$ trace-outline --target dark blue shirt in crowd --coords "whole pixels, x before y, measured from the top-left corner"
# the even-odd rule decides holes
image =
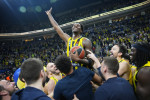
[[[19,90],[13,94],[11,100],[51,100],[44,92],[36,88],[32,87],[27,87],[24,89]]]
[[[54,90],[54,99],[57,100],[64,100],[62,99],[68,100],[72,100],[74,96],[75,93],[77,97],[80,100],[92,100],[94,96],[93,92],[92,91],[92,86],[90,82],[93,78],[94,74],[94,72],[93,72],[89,69],[83,67],[79,67],[79,68],[69,75],[68,75],[64,78],[58,81]]]
[[[136,99],[133,89],[129,83],[129,82],[124,79],[119,77],[114,77],[116,78],[111,78],[107,80],[104,84],[97,89],[95,93],[95,100],[136,100]]]

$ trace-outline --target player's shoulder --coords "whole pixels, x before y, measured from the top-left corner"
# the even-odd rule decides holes
[[[84,39],[82,40],[86,40],[89,41],[87,40],[91,41],[87,38],[85,37],[81,37]]]
[[[83,43],[91,43],[91,40],[85,37],[83,37]]]
[[[119,64],[120,67],[129,67],[129,63],[125,61],[121,62]]]

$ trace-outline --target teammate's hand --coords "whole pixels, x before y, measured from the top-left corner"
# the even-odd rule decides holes
[[[45,11],[47,15],[50,15],[52,11],[52,7],[51,6],[50,10]]]
[[[94,52],[93,54],[90,50],[86,50],[88,53],[87,57],[90,58],[95,61],[95,59],[97,59],[95,55],[94,56]]]
[[[69,54],[72,61],[78,62],[80,59],[78,55],[78,53],[76,49],[75,48],[75,53],[74,55],[71,51],[70,53],[71,54]]]

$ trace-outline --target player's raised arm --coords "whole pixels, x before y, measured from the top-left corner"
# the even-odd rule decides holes
[[[48,17],[50,21],[50,22],[58,34],[61,38],[62,39],[65,41],[66,44],[70,36],[67,34],[63,32],[63,31],[53,17],[51,13],[52,12],[52,8],[49,9],[51,10],[45,11],[48,16]]]

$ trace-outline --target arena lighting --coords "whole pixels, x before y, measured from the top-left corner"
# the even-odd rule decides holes
[[[37,12],[41,12],[42,10],[43,9],[39,6],[36,6],[35,9]]]
[[[91,19],[93,19],[99,17],[104,16],[118,12],[119,12],[131,9],[139,7],[150,3],[150,0],[146,0],[148,1],[145,1],[141,3],[126,7],[111,11],[96,15],[85,18],[78,20],[70,22],[69,22],[65,24],[60,25],[60,27],[62,27],[66,26],[71,25],[76,22],[80,22],[85,21]],[[0,34],[0,36],[20,36],[23,35],[21,36],[32,34],[38,34],[36,33],[45,31],[46,32],[54,30],[53,26],[52,28],[47,28],[45,29],[32,31],[19,33],[10,33]]]
[[[50,0],[50,3],[54,3],[58,0]]]
[[[24,6],[20,6],[22,7],[19,7],[19,11],[23,13],[26,13],[26,8]]]

